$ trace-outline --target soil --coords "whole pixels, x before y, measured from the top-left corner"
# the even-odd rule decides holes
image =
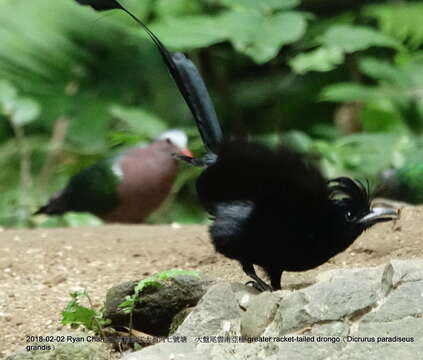
[[[196,269],[210,277],[225,281],[247,281],[237,262],[229,260],[215,253],[208,238],[206,226],[186,226],[172,225],[160,226],[146,225],[134,226],[109,225],[100,227],[80,228],[21,230],[0,230],[0,358],[24,346],[27,335],[47,335],[62,329],[60,322],[61,313],[69,299],[69,293],[78,289],[86,288],[95,306],[101,308],[108,288],[125,281],[138,280],[156,272],[172,268]],[[404,207],[399,221],[376,225],[360,237],[350,248],[314,270],[301,273],[283,273],[282,288],[300,288],[312,283],[317,273],[330,269],[344,267],[373,266],[385,263],[393,259],[410,259],[423,256],[423,207]]]

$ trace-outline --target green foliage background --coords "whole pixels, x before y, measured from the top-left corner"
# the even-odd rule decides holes
[[[320,164],[329,177],[343,174],[375,180],[381,170],[402,165],[411,157],[417,160],[421,155],[423,124],[423,4],[417,1],[281,0],[122,0],[123,4],[148,23],[161,40],[173,51],[185,51],[197,63],[208,85],[226,134],[237,136],[249,136],[272,145],[284,142],[311,154]],[[0,0],[0,225],[10,227],[97,224],[98,220],[87,215],[70,214],[59,219],[30,216],[33,210],[66,183],[67,179],[85,166],[126,146],[150,141],[166,128],[180,128],[189,132],[191,149],[197,154],[201,152],[201,144],[192,119],[165,68],[157,51],[143,32],[127,15],[114,11],[99,13],[68,0]],[[205,221],[205,215],[196,202],[193,182],[199,171],[183,166],[170,201],[149,220],[154,223],[178,221],[188,223]]]

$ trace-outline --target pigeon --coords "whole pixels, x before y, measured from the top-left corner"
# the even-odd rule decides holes
[[[174,181],[177,174],[177,161],[173,154],[183,154],[187,156],[192,156],[187,147],[187,136],[182,130],[170,130],[163,133],[153,142],[147,146],[137,146],[129,149],[113,157],[103,159],[84,169],[72,177],[64,188],[54,195],[47,204],[39,208],[34,214],[62,215],[69,211],[80,212],[88,212],[97,216],[107,223],[140,223],[161,205],[170,193]]]

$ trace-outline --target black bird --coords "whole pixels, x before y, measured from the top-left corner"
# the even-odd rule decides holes
[[[140,21],[115,1],[103,0],[103,8],[99,8],[97,0],[96,10],[110,9],[112,4],[130,14],[148,33],[158,48],[168,68],[196,121],[207,152],[205,156],[198,159],[182,156],[177,156],[193,165],[205,167],[196,184],[199,200],[214,220],[209,230],[215,249],[225,256],[239,261],[245,273],[253,279],[252,283],[259,291],[281,289],[280,279],[283,271],[303,271],[319,266],[338,253],[344,250],[365,230],[378,222],[392,220],[398,214],[392,209],[370,207],[371,198],[369,192],[362,184],[347,177],[336,178],[328,181],[319,170],[302,155],[283,146],[274,151],[260,144],[242,141],[225,141],[212,103],[205,85],[195,65],[182,54],[169,52],[156,36]],[[262,267],[270,278],[271,287],[256,275],[254,264]],[[86,0],[76,0],[86,4]]]

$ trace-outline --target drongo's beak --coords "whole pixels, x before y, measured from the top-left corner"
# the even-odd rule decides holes
[[[398,218],[399,216],[398,210],[392,208],[388,208],[376,207],[371,209],[370,213],[366,215],[359,220],[358,219],[358,223],[367,224],[367,225],[374,224],[380,222],[390,221]]]

